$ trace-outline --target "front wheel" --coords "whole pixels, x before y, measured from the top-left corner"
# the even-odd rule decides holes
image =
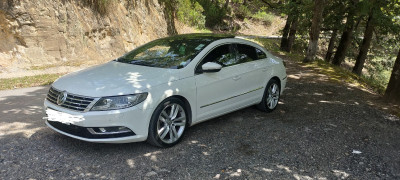
[[[262,101],[257,105],[257,108],[263,111],[268,112],[272,112],[277,107],[280,96],[280,86],[278,81],[274,79],[271,79],[268,83],[264,93]]]
[[[149,132],[147,141],[151,144],[156,146],[163,147],[170,147],[176,144],[181,140],[187,126],[188,119],[188,115],[186,111],[184,103],[180,99],[174,98],[168,98],[161,103],[156,109],[153,114],[149,126]]]

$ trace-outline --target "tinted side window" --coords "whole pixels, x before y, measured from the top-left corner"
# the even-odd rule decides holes
[[[228,45],[223,45],[218,47],[213,50],[204,58],[202,63],[201,64],[201,65],[207,62],[214,62],[219,64],[223,66],[228,66],[232,65],[237,64],[237,60],[236,60],[234,52],[231,45],[227,44]]]
[[[260,49],[256,48],[256,51],[258,59],[262,59],[267,58],[266,54],[262,51]]]
[[[238,57],[237,55],[238,61],[238,63],[244,63],[249,62],[255,60],[257,60],[257,55],[256,48],[253,47],[248,45],[241,44],[237,44],[238,52]]]

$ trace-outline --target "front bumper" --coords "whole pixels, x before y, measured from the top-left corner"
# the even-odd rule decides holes
[[[67,136],[77,139],[90,142],[107,143],[124,143],[144,141],[147,139],[149,122],[151,117],[152,111],[151,109],[140,109],[136,107],[133,107],[125,109],[108,111],[79,112],[70,110],[56,105],[46,100],[45,99],[44,105],[46,110],[49,109],[58,113],[57,117],[51,117],[48,115],[54,116],[54,114],[47,111],[47,118],[46,125],[58,132]],[[104,136],[100,135],[94,135],[89,132],[87,128],[91,128],[94,127],[125,127],[131,130],[133,133],[123,133]],[[73,119],[69,117],[75,117]]]

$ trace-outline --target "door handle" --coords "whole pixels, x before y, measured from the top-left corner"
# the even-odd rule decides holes
[[[242,77],[238,76],[235,76],[234,78],[233,76],[233,80],[237,81],[238,80]]]
[[[265,72],[269,69],[267,68],[262,68],[262,71]]]

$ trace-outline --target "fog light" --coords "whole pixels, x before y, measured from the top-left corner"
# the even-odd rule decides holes
[[[87,128],[87,129],[91,134],[98,135],[104,135],[115,134],[128,133],[132,132],[129,128],[121,126],[114,126],[116,127],[111,127],[91,128]]]

